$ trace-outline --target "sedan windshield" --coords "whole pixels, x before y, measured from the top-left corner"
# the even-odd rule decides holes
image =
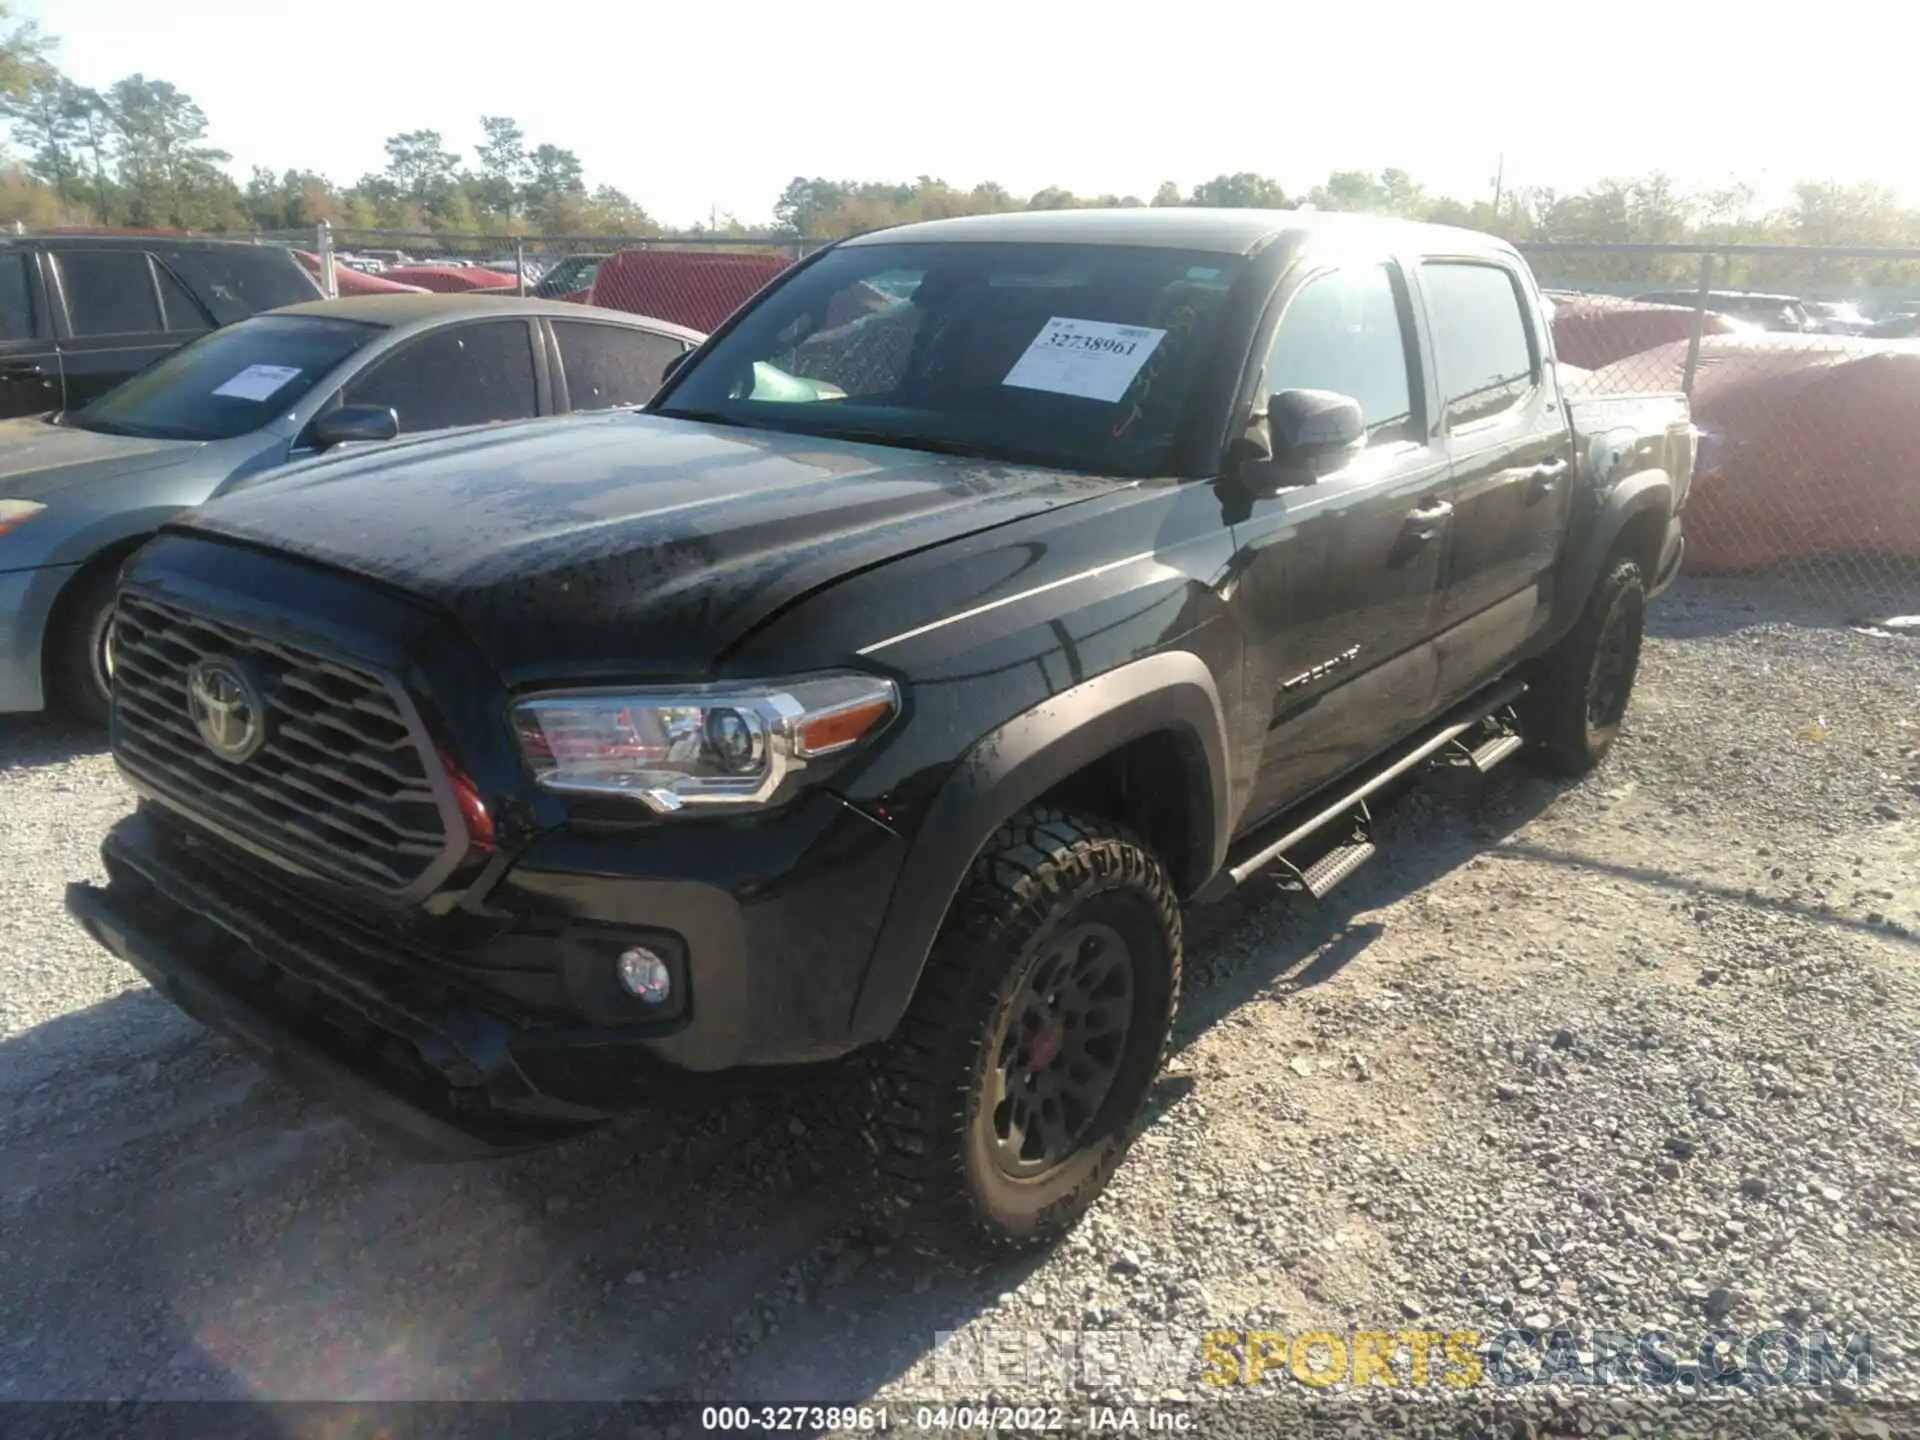
[[[656,413],[1122,476],[1165,474],[1202,365],[1210,354],[1240,259],[1215,253],[1099,245],[948,242],[859,245],[832,251],[779,287],[675,381]]]
[[[61,417],[60,424],[104,433],[145,438],[208,441],[232,438],[256,430],[302,400],[330,369],[383,334],[383,327],[327,317],[260,315],[201,337],[143,370],[83,408]]]

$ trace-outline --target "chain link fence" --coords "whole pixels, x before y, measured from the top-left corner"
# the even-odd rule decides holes
[[[1829,247],[1544,242],[1522,245],[1554,309],[1553,334],[1570,396],[1684,390],[1691,397],[1702,440],[1688,520],[1688,574],[1759,577],[1845,619],[1920,612],[1920,250]],[[523,294],[639,312],[706,331],[817,243],[776,238],[521,237],[330,229],[262,237],[290,244],[333,293],[379,293],[405,288]]]
[[[1695,576],[1758,576],[1849,620],[1920,611],[1920,250],[1770,246],[1560,244],[1523,246],[1553,305],[1556,348],[1571,396],[1683,389],[1691,398],[1700,445],[1688,522],[1687,572]]]

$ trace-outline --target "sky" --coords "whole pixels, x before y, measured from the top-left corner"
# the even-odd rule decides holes
[[[1600,177],[1664,170],[1689,187],[1744,181],[1776,200],[1795,179],[1872,180],[1920,198],[1910,94],[1874,61],[1887,42],[1902,48],[1898,4],[1842,0],[1772,6],[1700,0],[1571,4],[1568,0],[1348,0],[1309,7],[1216,0],[1023,0],[783,0],[564,0],[551,6],[438,0],[14,0],[14,9],[60,39],[54,58],[79,83],[100,88],[134,71],[171,81],[199,101],[240,179],[256,164],[317,170],[343,185],[383,166],[386,136],[429,127],[470,157],[482,112],[514,116],[530,137],[575,150],[591,184],[613,184],[669,225],[732,212],[749,225],[766,222],[778,193],[795,175],[894,180],[929,174],[961,187],[993,179],[1019,194],[1056,184],[1080,193],[1151,194],[1164,179],[1186,188],[1217,173],[1255,170],[1302,192],[1334,169],[1404,168],[1431,188],[1465,198],[1491,194],[1497,169],[1509,184],[1575,189]]]

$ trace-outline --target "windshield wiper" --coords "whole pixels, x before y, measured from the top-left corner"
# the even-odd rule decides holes
[[[763,428],[738,417],[717,411],[686,408],[674,408],[648,412],[667,418],[675,418],[735,428]]]
[[[1052,453],[910,435],[873,427],[836,426],[824,427],[783,423],[770,417],[749,420],[717,411],[686,408],[674,408],[651,412],[665,417],[814,438],[881,445],[891,448],[916,450],[991,463],[1030,465],[1087,474],[1082,467],[1065,457]]]
[[[835,427],[821,430],[810,429],[800,432],[823,438],[917,450],[975,460],[985,463],[998,462],[1077,471],[1081,469],[1058,454],[994,445],[986,445],[899,433],[875,428],[853,427]]]
[[[63,418],[62,424],[66,427],[79,429],[95,433],[132,438],[157,438],[138,428],[109,421],[83,418],[84,412],[70,413]]]

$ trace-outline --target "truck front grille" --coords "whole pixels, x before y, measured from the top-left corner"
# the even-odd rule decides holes
[[[374,673],[216,619],[136,594],[121,594],[114,628],[116,758],[138,786],[213,827],[279,855],[301,869],[392,893],[406,892],[448,853],[454,837],[425,748],[395,689]],[[196,665],[246,677],[246,689],[262,701],[253,751],[238,759],[217,754],[189,703],[189,678]]]

